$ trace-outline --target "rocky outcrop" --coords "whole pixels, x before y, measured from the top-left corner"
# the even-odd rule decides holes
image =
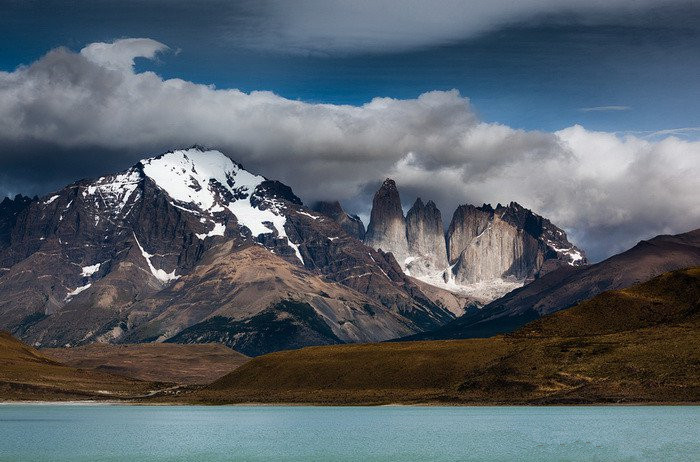
[[[472,238],[466,246],[460,253],[451,269],[456,284],[473,284],[478,282],[510,277],[518,280],[522,280],[532,276],[541,266],[544,258],[537,241],[532,236],[502,220],[499,216],[493,216],[484,230]]]
[[[406,232],[409,256],[405,263],[406,270],[416,276],[436,273],[447,267],[447,255],[444,229],[441,214],[433,201],[428,201],[426,205],[418,197],[406,216]]]
[[[397,187],[393,179],[386,179],[378,191],[374,195],[370,219],[365,238],[366,245],[387,252],[391,252],[399,264],[403,268],[409,255],[406,231],[406,224]]]
[[[334,220],[351,236],[359,240],[363,241],[365,237],[365,230],[364,225],[357,215],[350,215],[344,211],[341,205],[338,201],[330,202],[324,201],[320,201],[313,204],[311,208],[315,211],[324,215]]]
[[[471,242],[474,238],[484,232],[489,224],[493,215],[493,210],[490,205],[485,204],[481,207],[477,207],[468,205],[461,205],[455,210],[447,232],[447,241],[448,259],[451,264],[455,263],[461,253]]]

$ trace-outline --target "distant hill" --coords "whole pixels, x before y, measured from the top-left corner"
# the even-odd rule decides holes
[[[95,344],[79,347],[46,349],[40,351],[45,355],[69,366],[106,372],[147,381],[168,382],[180,384],[208,384],[233,370],[246,362],[249,358],[223,345],[217,344],[201,344],[187,345],[156,343],[148,344],[126,344],[122,345],[102,344]]]
[[[432,402],[522,404],[700,402],[700,267],[666,273],[647,282],[626,289],[606,292],[567,310],[540,319],[511,334],[484,339],[410,342],[314,347],[274,353],[256,358],[187,399],[205,403],[276,402],[339,404],[371,404]]]
[[[84,399],[120,399],[143,395],[154,389],[158,385],[151,383],[97,371],[85,370],[63,365],[37,350],[22,343],[5,332],[0,332],[0,400],[61,400]]]
[[[665,272],[700,265],[700,228],[680,235],[662,235],[641,242],[629,250],[593,265],[582,267],[564,267],[550,273],[521,288],[517,289],[487,305],[481,310],[473,310],[443,326],[432,331],[416,334],[401,340],[423,340],[486,337],[512,331],[537,318],[572,306],[607,290],[620,289],[645,281]]]

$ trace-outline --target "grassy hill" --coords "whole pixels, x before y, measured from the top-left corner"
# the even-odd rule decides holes
[[[331,404],[435,403],[485,403],[520,404],[700,402],[700,267],[668,273],[627,289],[606,292],[566,310],[530,323],[512,334],[482,339],[329,346],[274,353],[256,358],[186,399],[190,401],[210,403],[275,402]]]
[[[35,349],[24,344],[5,332],[0,332],[0,400],[61,400],[84,399],[123,399],[147,394],[152,390],[163,387],[163,385],[129,378],[97,371],[79,369],[61,364]]]

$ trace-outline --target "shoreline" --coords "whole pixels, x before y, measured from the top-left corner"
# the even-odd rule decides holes
[[[189,406],[212,407],[325,407],[329,408],[340,407],[370,407],[374,408],[385,407],[452,407],[456,408],[485,407],[511,408],[520,407],[536,407],[540,408],[555,407],[655,407],[700,406],[700,402],[636,402],[622,403],[536,404],[468,403],[408,403],[366,404],[346,404],[296,403],[283,402],[277,403],[263,403],[255,402],[218,404],[210,403],[152,402],[123,401],[115,400],[72,400],[62,401],[40,400],[0,400],[0,406],[25,405],[48,406],[141,406],[145,407],[154,406]]]

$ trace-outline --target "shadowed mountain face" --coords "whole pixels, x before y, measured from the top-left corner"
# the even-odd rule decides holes
[[[402,403],[562,404],[698,402],[700,398],[700,294],[700,267],[663,274],[650,281],[626,289],[606,292],[567,310],[561,311],[529,324],[511,335],[482,339],[327,346],[275,353],[257,358],[198,392],[189,400],[208,403],[262,402],[272,403],[371,404]]]
[[[23,210],[28,207],[32,200],[28,197],[17,195],[14,199],[6,198],[0,202],[0,250],[7,248],[10,244],[12,231],[16,223],[18,217]],[[8,269],[3,268],[0,268],[0,276]]]
[[[413,273],[422,274],[439,272],[448,266],[445,236],[441,214],[432,200],[425,204],[418,197],[406,216],[406,233],[410,257],[406,266],[410,266]]]
[[[365,226],[357,215],[350,215],[344,211],[341,205],[338,201],[332,202],[327,202],[321,201],[313,204],[311,208],[315,211],[335,220],[349,235],[362,241],[365,237]]]
[[[551,222],[514,202],[506,206],[498,205],[495,209],[486,204],[481,207],[462,205],[454,212],[448,231],[444,231],[441,213],[432,201],[425,203],[419,197],[404,218],[398,189],[394,181],[388,178],[374,196],[371,220],[365,238],[366,245],[392,253],[406,273],[430,284],[487,302],[561,266],[580,266],[586,264],[584,253],[568,241],[564,231],[555,226]]]
[[[700,229],[674,236],[664,235],[639,243],[631,249],[594,265],[582,267],[565,267],[547,274],[527,285],[487,305],[481,311],[469,313],[434,331],[420,334],[410,337],[415,340],[484,337],[514,330],[526,323],[545,315],[567,308],[607,290],[624,288],[649,279],[667,271],[700,265]]]
[[[161,341],[173,338],[186,343],[216,340],[255,355],[282,347],[355,341],[377,341],[435,328],[454,318],[451,312],[431,301],[409,277],[405,276],[392,256],[367,247],[347,233],[337,221],[306,208],[286,185],[250,173],[219,152],[195,147],[143,160],[124,172],[92,180],[81,180],[41,199],[4,202],[0,224],[7,242],[0,250],[0,325],[27,342],[43,346],[81,345],[94,342]],[[250,326],[261,326],[260,316],[266,316],[294,339],[284,345]]]

